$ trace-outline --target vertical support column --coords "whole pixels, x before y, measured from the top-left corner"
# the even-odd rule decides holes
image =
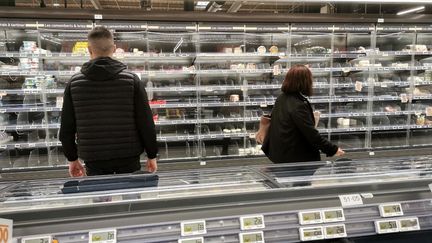
[[[413,69],[415,68],[416,64],[415,60],[416,54],[415,56],[415,51],[413,51],[411,56],[410,75],[409,89],[408,98],[409,96],[407,107],[408,114],[406,115],[407,119],[406,126],[407,124],[405,145],[409,146],[410,144],[410,135],[412,130],[410,129],[411,123],[411,119],[414,114],[412,113],[413,109],[413,105],[412,102],[414,94],[415,85],[415,81],[414,76],[416,76],[417,72],[417,71]],[[416,30],[413,34],[412,39],[412,43],[410,44],[415,45],[417,42],[417,32]]]
[[[367,106],[367,114],[366,124],[367,128],[365,140],[365,148],[369,150],[372,150],[372,130],[373,124],[372,119],[373,113],[373,109],[374,101],[373,103],[374,93],[375,75],[375,71],[370,71],[369,69],[369,72],[367,82],[368,87]],[[375,50],[377,46],[377,33],[376,24],[374,29],[371,33],[371,50]],[[375,66],[376,57],[374,54],[371,59],[371,66]]]
[[[200,76],[201,66],[198,58],[196,57],[201,53],[200,42],[200,38],[199,23],[196,23],[196,30],[193,35],[196,35],[195,56],[194,62],[191,64],[195,65],[195,69],[197,73],[195,77],[196,97],[196,117],[197,121],[195,129],[197,134],[196,133],[197,141],[196,139],[197,147],[197,153],[198,161],[199,161],[201,165],[205,165],[205,158],[203,150],[204,146],[204,142],[201,138],[201,132],[202,126],[201,117],[202,113],[201,104],[201,93],[200,89],[201,83],[201,74]]]
[[[333,25],[331,36],[331,52],[330,65],[331,69],[329,77],[329,101],[328,106],[329,108],[328,113],[329,117],[328,119],[328,123],[327,127],[330,128],[332,119],[331,117],[332,105],[331,98],[335,96],[334,83],[333,77],[334,59],[334,48],[335,38],[335,34],[334,29],[335,31],[335,26]],[[331,131],[329,128],[328,139],[330,142],[331,140]]]

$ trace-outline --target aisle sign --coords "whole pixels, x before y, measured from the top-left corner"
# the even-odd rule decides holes
[[[50,236],[40,236],[36,237],[31,237],[23,238],[21,239],[21,243],[52,243],[52,237]]]
[[[264,235],[262,231],[258,231],[260,232],[253,232],[241,233],[239,234],[240,242],[241,243],[264,243]]]
[[[184,236],[198,235],[207,233],[205,220],[198,220],[200,221],[195,221],[181,222],[181,235]]]
[[[11,220],[5,219],[1,219],[0,217],[0,243],[12,243],[13,227],[13,221]]]
[[[107,229],[105,230],[100,230],[90,231],[89,234],[89,243],[116,243],[117,241],[117,233],[116,229]]]
[[[264,217],[263,215],[256,215],[254,216],[245,216],[240,218],[241,228],[241,230],[248,230],[257,229],[261,229],[265,228]]]
[[[342,207],[347,207],[359,205],[363,205],[363,201],[361,195],[359,194],[348,194],[344,195],[339,195],[339,197]]]

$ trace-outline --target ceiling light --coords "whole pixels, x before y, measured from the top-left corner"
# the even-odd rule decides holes
[[[58,3],[54,3],[53,6],[56,7],[60,7],[60,4]]]
[[[426,9],[425,8],[425,6],[420,6],[422,7],[418,7],[405,10],[398,12],[397,15],[402,15],[415,12],[422,10]]]
[[[379,2],[376,0],[303,0],[300,2],[305,3],[329,3],[327,2],[336,3],[365,3],[378,4],[376,3],[383,4],[394,4],[401,3],[408,4],[406,3],[413,4],[425,4],[432,5],[432,1],[430,0],[413,0],[409,1],[405,0],[380,0]],[[251,0],[247,2],[267,2],[265,3],[275,2],[275,0]],[[299,2],[299,0],[280,0],[276,2],[292,3],[295,2]],[[243,0],[234,0],[237,1],[245,1]]]
[[[206,7],[209,3],[209,1],[198,1],[196,5],[202,7]]]

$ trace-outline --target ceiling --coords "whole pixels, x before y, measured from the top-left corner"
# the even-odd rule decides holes
[[[90,9],[117,9],[121,10],[134,9],[143,9],[151,11],[181,11],[185,9],[185,2],[188,2],[195,7],[194,11],[223,12],[256,13],[254,12],[265,13],[320,13],[322,6],[327,6],[328,12],[333,13],[382,14],[394,14],[403,9],[414,7],[414,5],[403,5],[387,4],[383,5],[377,4],[316,4],[294,3],[288,3],[281,1],[277,1],[271,2],[267,1],[263,2],[249,1],[219,1],[167,0],[15,0],[15,7],[32,7],[39,8],[42,1],[44,2],[47,8],[68,8],[75,9],[79,8]],[[432,13],[431,7],[427,6],[425,13]],[[202,4],[209,3],[200,8],[198,2]]]

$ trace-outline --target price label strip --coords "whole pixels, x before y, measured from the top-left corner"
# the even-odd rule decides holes
[[[315,211],[307,211],[299,212],[298,215],[299,219],[299,223],[302,225],[313,224],[323,223],[323,221],[321,211],[317,210]]]
[[[241,230],[246,230],[261,229],[265,228],[264,217],[263,215],[255,215],[253,216],[245,216],[240,218]]]
[[[411,218],[407,218],[399,219],[398,224],[399,222],[399,229],[401,232],[412,231],[416,231],[420,230],[420,225],[417,217],[413,217]]]
[[[390,204],[383,204],[379,205],[379,209],[381,217],[391,217],[402,216],[404,215],[401,204],[399,203],[394,203]]]
[[[178,243],[204,243],[204,238],[202,237],[197,237],[197,238],[181,239],[178,240]]]
[[[327,239],[342,238],[347,237],[346,229],[345,224],[340,224],[336,225],[332,225],[326,226],[324,228],[325,238]]]
[[[339,197],[342,207],[348,207],[360,205],[363,205],[363,201],[361,195],[359,194],[348,194],[344,195],[339,195]]]
[[[398,221],[396,220],[377,220],[379,221],[375,221],[375,228],[377,233],[380,234],[394,233],[399,232],[399,228]]]
[[[105,230],[90,231],[89,233],[89,243],[117,243],[117,233],[116,229],[107,229]]]
[[[0,242],[5,243],[11,243],[12,242],[13,228],[13,222],[12,220],[4,219],[0,218]]]
[[[205,234],[207,233],[205,220],[201,220],[197,221],[192,221],[182,222],[181,225],[181,235],[184,236],[189,236]]]
[[[240,233],[239,235],[240,243],[263,243],[265,242],[264,237],[264,235],[262,231],[257,231],[259,232],[254,232]]]
[[[21,243],[52,243],[52,237],[50,236],[39,236],[35,237],[29,237],[23,238],[21,239]]]
[[[322,211],[323,213],[323,222],[327,223],[332,222],[338,222],[345,221],[344,212],[342,208],[337,208],[335,209],[327,209]]]
[[[301,241],[305,241],[320,240],[324,239],[323,227],[319,226],[320,227],[304,227],[299,229],[300,237]]]

